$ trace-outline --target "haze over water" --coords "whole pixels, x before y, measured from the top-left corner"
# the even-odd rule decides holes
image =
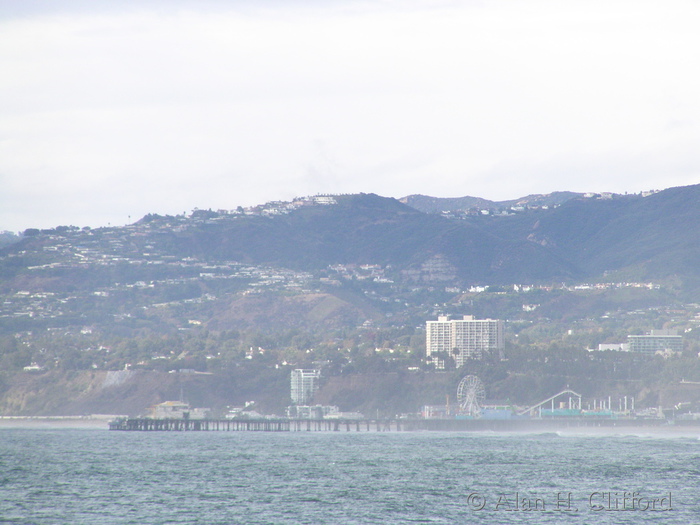
[[[22,524],[137,524],[184,523],[217,524],[256,523],[360,524],[379,523],[540,523],[595,524],[646,523],[689,524],[699,516],[700,441],[691,432],[684,437],[653,435],[586,436],[562,433],[524,434],[398,432],[303,432],[281,433],[233,432],[150,433],[73,430],[0,429],[0,522]]]

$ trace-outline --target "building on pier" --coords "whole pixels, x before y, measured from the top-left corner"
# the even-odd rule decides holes
[[[335,419],[350,420],[360,420],[365,419],[364,415],[358,412],[341,412],[338,406],[315,405],[313,406],[303,405],[294,405],[287,407],[285,412],[287,418],[291,419],[318,420],[324,419],[329,420]]]
[[[165,401],[165,402],[152,406],[150,410],[150,417],[157,419],[204,419],[210,417],[211,410],[207,408],[191,408],[189,404],[181,401]]]
[[[315,406],[303,405],[293,405],[286,408],[286,417],[293,419],[323,419],[333,415],[337,415],[339,412],[339,408],[335,406],[313,405]]]

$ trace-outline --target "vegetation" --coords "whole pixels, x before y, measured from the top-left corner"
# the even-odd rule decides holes
[[[320,367],[325,382],[317,400],[337,404],[345,410],[415,412],[425,403],[443,403],[464,373],[478,374],[487,385],[489,397],[521,404],[533,403],[568,385],[587,396],[634,395],[644,405],[695,400],[689,381],[700,381],[698,315],[698,222],[700,185],[652,194],[584,199],[563,193],[556,202],[499,215],[463,213],[452,216],[426,214],[394,200],[371,195],[337,196],[333,205],[315,205],[307,200],[290,210],[282,203],[232,212],[197,210],[188,216],[149,215],[128,227],[92,229],[62,226],[49,230],[27,230],[0,251],[0,413],[52,411],[59,405],[77,409],[73,395],[96,400],[92,410],[119,406],[85,391],[107,373],[128,370],[150,387],[136,387],[129,407],[145,406],[174,391],[160,389],[153,377],[180,377],[181,370],[212,374],[210,382],[192,382],[192,397],[220,406],[253,399],[272,412],[287,403],[289,370],[293,367]],[[504,356],[471,363],[457,371],[446,355],[447,371],[434,371],[424,358],[424,322],[443,313],[506,320],[508,346]],[[661,329],[673,329],[686,336],[683,356],[647,357],[615,352],[588,352],[602,343],[623,343],[628,335]],[[20,390],[25,398],[51,396],[52,402],[17,401]],[[58,391],[42,387],[36,378],[63,385]],[[70,385],[78,376],[84,386]]]

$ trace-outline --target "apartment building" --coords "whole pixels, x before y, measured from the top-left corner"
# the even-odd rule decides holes
[[[294,405],[309,405],[319,387],[320,370],[312,369],[293,369],[291,375],[291,398]]]
[[[432,359],[437,368],[444,368],[444,362],[445,356],[451,356],[454,360],[457,367],[461,367],[468,359],[481,359],[485,353],[497,351],[501,354],[504,348],[504,334],[503,321],[490,319],[479,320],[470,315],[466,315],[461,319],[452,319],[448,316],[439,316],[437,320],[426,321],[426,356]]]
[[[630,351],[644,354],[653,355],[657,352],[669,352],[679,353],[683,351],[683,338],[676,331],[670,330],[652,330],[646,335],[628,335],[628,342]]]

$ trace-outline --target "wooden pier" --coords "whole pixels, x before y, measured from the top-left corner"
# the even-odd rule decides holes
[[[292,419],[285,418],[273,419],[164,419],[142,418],[122,418],[109,422],[109,430],[134,431],[254,431],[277,432],[302,431],[394,431],[408,430],[400,419]]]
[[[625,419],[569,418],[538,419],[534,418],[510,419],[414,419],[392,418],[366,419],[291,419],[287,418],[233,419],[164,419],[142,418],[118,418],[109,423],[109,430],[126,431],[222,431],[303,432],[375,431],[380,432],[403,431],[487,431],[506,432],[517,431],[536,432],[583,428],[636,428],[663,427],[670,428],[664,419],[645,420]],[[693,422],[695,426],[700,426],[700,422]]]

